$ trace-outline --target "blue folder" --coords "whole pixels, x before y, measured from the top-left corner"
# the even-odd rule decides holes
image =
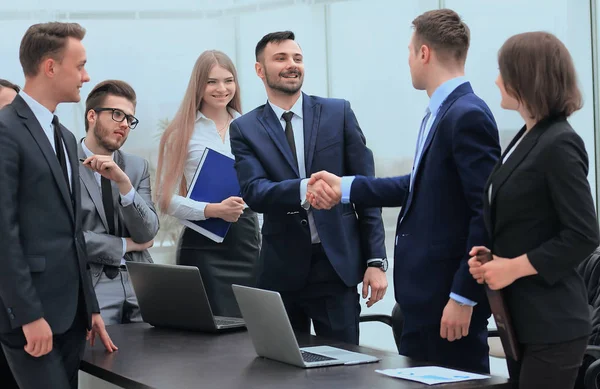
[[[206,148],[198,166],[191,184],[188,190],[187,198],[197,201],[211,203],[219,203],[223,200],[232,196],[240,196],[241,193],[233,159],[214,150]],[[212,218],[202,221],[196,221],[182,220],[181,223],[209,238],[219,243],[223,241],[231,225],[231,223],[219,218]]]

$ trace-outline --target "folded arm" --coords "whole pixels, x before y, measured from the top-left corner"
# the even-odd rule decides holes
[[[148,169],[148,162],[144,160],[144,170],[142,178],[139,185],[135,189],[133,203],[125,202],[120,198],[119,212],[123,223],[126,227],[132,240],[137,243],[144,243],[154,239],[159,229],[159,219],[152,200],[150,181],[150,177]]]

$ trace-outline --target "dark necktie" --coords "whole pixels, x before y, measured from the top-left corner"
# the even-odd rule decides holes
[[[285,112],[282,116],[286,123],[285,130],[285,134],[292,153],[292,155],[296,164],[295,166],[298,167],[298,163],[296,149],[293,129],[291,121],[293,116],[293,112]]]
[[[105,177],[101,176],[101,188],[103,206],[109,228],[108,234],[115,236],[115,222],[114,205],[113,201],[111,181]],[[119,274],[119,267],[110,265],[104,265],[104,272],[108,278],[113,279]]]
[[[63,147],[62,137],[60,129],[60,125],[58,117],[55,114],[52,121],[54,128],[54,140],[57,158],[61,167],[66,183],[70,190],[70,186],[67,168],[67,163],[66,158]]]

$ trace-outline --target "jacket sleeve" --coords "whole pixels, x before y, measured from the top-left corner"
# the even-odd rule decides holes
[[[290,179],[279,182],[275,182],[270,180],[260,161],[254,152],[253,147],[244,135],[239,127],[238,121],[233,121],[230,125],[230,137],[232,152],[235,157],[235,166],[243,198],[250,208],[256,212],[263,213],[278,211],[292,211],[301,210],[300,191],[300,185],[301,179]]]
[[[592,253],[599,243],[598,223],[590,187],[587,179],[588,169],[588,159],[583,141],[575,132],[565,132],[555,139],[542,156],[543,164],[546,168],[545,177],[555,211],[561,226],[560,230],[554,237],[527,253],[530,262],[544,280],[551,285],[555,283]]]

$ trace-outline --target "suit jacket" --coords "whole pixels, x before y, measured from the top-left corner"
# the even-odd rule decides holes
[[[297,290],[305,285],[311,263],[311,239],[307,213],[301,206],[300,191],[300,176],[280,122],[268,103],[233,121],[230,126],[231,145],[243,198],[253,210],[265,214],[262,230],[263,238],[258,282],[261,287],[283,291]],[[306,173],[308,178],[314,172],[326,170],[339,175],[374,175],[374,163],[372,153],[368,148],[355,116],[347,101],[303,95],[303,113]],[[313,210],[314,221],[325,253],[336,271],[346,285],[354,286],[361,282],[368,258],[385,258],[384,233],[380,208],[355,207],[348,204],[336,206],[330,211]]]
[[[512,258],[525,254],[539,274],[519,279],[504,290],[519,340],[524,343],[552,343],[566,341],[588,335],[591,331],[585,284],[575,269],[599,245],[598,226],[593,200],[587,179],[588,169],[588,160],[583,141],[574,131],[564,117],[553,117],[541,121],[531,129],[505,161],[497,164],[486,186],[485,207],[485,221],[492,240],[491,247],[493,253],[501,257]],[[507,150],[511,149],[524,132],[524,127],[513,140]],[[490,185],[492,189],[490,205],[489,192]]]
[[[402,206],[397,225],[394,268],[395,297],[405,314],[407,328],[438,324],[451,291],[476,303],[471,324],[483,327],[490,314],[489,308],[483,287],[477,284],[468,271],[468,253],[473,246],[488,244],[482,213],[482,197],[484,185],[500,154],[498,131],[492,113],[484,102],[473,93],[468,81],[456,88],[441,105],[424,144],[421,159],[414,177],[413,190],[409,192],[410,175],[390,178],[373,178],[357,177],[352,184],[350,201],[356,204],[375,206]]]
[[[72,192],[65,180],[55,153],[47,137],[30,108],[21,97],[17,96],[11,104],[0,110],[0,210],[0,333],[8,333],[42,317],[48,322],[54,334],[61,334],[70,328],[76,315],[81,290],[89,327],[91,323],[91,314],[100,312],[87,266],[86,248],[81,225],[81,208],[76,139],[64,126],[60,126],[72,172]]]
[[[79,163],[80,178],[82,185],[82,194],[83,228],[94,286],[97,283],[103,270],[104,265],[119,266],[123,255],[123,248],[122,237],[130,237],[136,243],[146,243],[155,237],[159,229],[159,220],[152,201],[150,179],[148,163],[145,159],[116,150],[114,154],[114,161],[124,172],[128,176],[135,191],[134,201],[131,205],[124,207],[121,203],[118,186],[112,181],[113,201],[115,205],[115,220],[118,225],[119,236],[109,235],[108,224],[102,200],[101,188],[95,178],[93,171]],[[153,262],[148,250],[137,252],[129,252],[124,256],[127,261],[148,262]],[[79,158],[87,158],[80,142],[78,148]]]

